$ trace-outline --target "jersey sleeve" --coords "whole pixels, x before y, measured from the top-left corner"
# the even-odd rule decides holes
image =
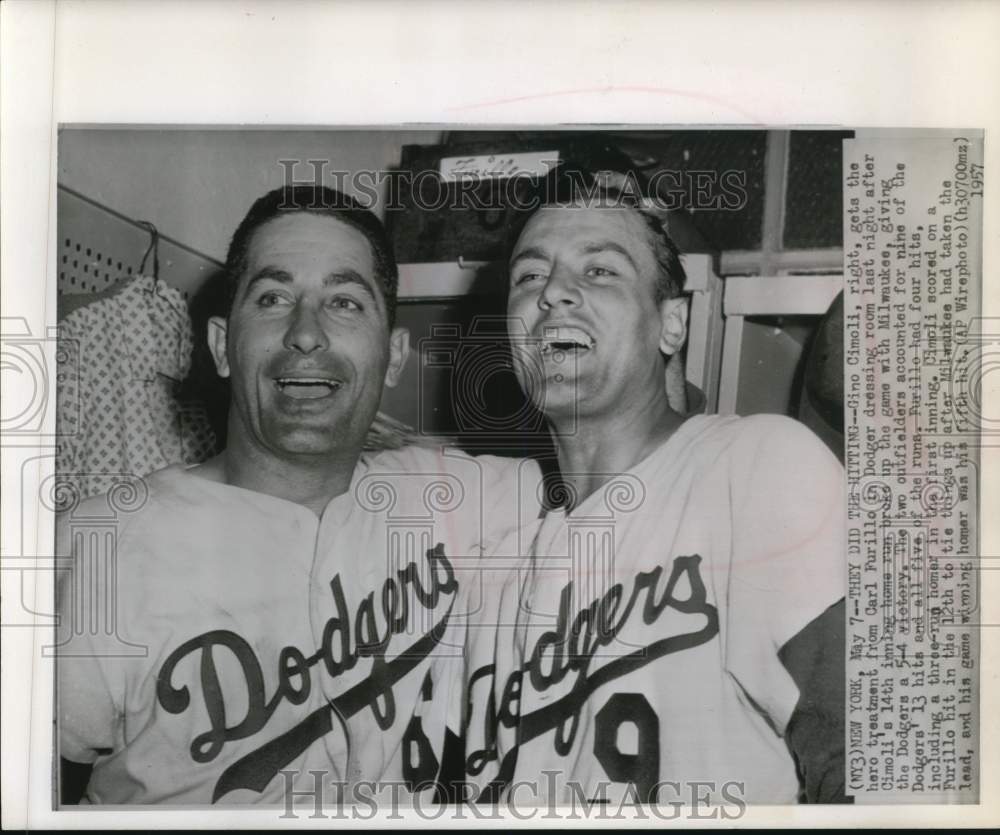
[[[770,417],[756,421],[749,443],[743,444],[732,460],[732,558],[727,602],[726,665],[755,704],[765,710],[776,730],[783,733],[801,694],[779,657],[780,648],[846,594],[846,490],[843,471],[838,461],[808,429],[791,419]]]
[[[73,539],[66,519],[57,519],[56,540],[57,556],[69,558],[70,566],[57,572],[56,601],[58,617],[56,657],[58,734],[60,756],[73,762],[92,763],[103,753],[110,753],[114,746],[121,714],[115,695],[113,657],[112,637],[104,634],[100,621],[109,601],[101,584],[106,555],[84,551]]]

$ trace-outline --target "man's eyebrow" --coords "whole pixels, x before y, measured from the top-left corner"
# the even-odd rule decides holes
[[[608,240],[604,241],[587,242],[582,247],[582,253],[587,254],[595,254],[608,251],[615,252],[626,258],[634,269],[638,272],[638,266],[635,260],[627,249],[615,241]],[[515,255],[510,262],[510,267],[521,260],[535,259],[540,260],[550,260],[550,256],[544,249],[537,247],[528,247]]]
[[[328,275],[322,280],[325,287],[336,286],[347,284],[351,284],[359,287],[376,303],[378,299],[369,281],[356,271],[348,268]]]
[[[245,292],[248,293],[254,284],[266,280],[272,280],[284,284],[291,283],[293,279],[290,273],[272,266],[265,266],[260,269],[251,276],[247,283]]]
[[[607,251],[611,251],[620,254],[628,260],[632,267],[638,272],[638,265],[628,250],[616,242],[610,240],[606,241],[599,241],[586,243],[583,247],[583,252],[587,254],[595,254]]]
[[[510,261],[510,266],[521,260],[533,259],[542,260],[549,260],[548,254],[544,249],[537,247],[528,247],[518,252]]]

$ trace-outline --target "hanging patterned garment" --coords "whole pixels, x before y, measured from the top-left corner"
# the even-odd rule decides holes
[[[215,440],[202,404],[178,402],[174,391],[187,374],[193,345],[191,321],[181,292],[149,276],[139,276],[122,281],[114,290],[67,315],[59,325],[59,365],[57,417],[57,473],[83,497],[105,492],[125,475],[142,477],[173,463],[201,463],[215,453]]]

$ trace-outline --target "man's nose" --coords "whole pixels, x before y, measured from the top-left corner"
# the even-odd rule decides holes
[[[309,354],[316,350],[325,350],[329,348],[329,340],[320,318],[322,314],[312,304],[300,303],[296,305],[284,339],[285,349],[297,351],[304,354]]]
[[[582,300],[576,275],[572,270],[557,264],[551,271],[544,285],[539,301],[539,306],[545,310],[568,305],[578,305]]]

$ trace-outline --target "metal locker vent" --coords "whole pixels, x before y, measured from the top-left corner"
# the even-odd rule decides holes
[[[101,292],[123,278],[138,274],[143,257],[150,247],[151,235],[141,220],[132,219],[99,202],[60,184],[58,190],[58,294],[63,296]],[[221,262],[164,235],[160,232],[158,249],[161,280],[176,288],[188,300],[208,278],[220,270]]]
[[[134,266],[127,261],[123,261],[120,254],[108,254],[90,245],[84,240],[75,240],[70,237],[63,237],[60,242],[58,289],[59,293],[76,293],[97,292],[105,289],[124,276],[133,275]]]

